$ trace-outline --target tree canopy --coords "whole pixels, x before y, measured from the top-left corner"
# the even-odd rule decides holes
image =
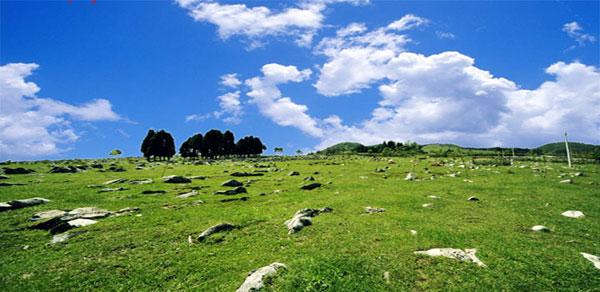
[[[147,134],[142,143],[141,147],[141,151],[146,159],[154,158],[165,159],[169,159],[176,153],[174,140],[171,134],[163,130],[156,132],[154,130],[150,129]]]

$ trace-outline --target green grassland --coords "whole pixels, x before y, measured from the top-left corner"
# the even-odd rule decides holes
[[[37,173],[11,176],[3,182],[22,183],[26,185],[0,187],[0,202],[41,196],[52,201],[47,204],[0,213],[0,291],[72,290],[143,291],[186,290],[207,291],[235,291],[250,271],[277,261],[289,266],[270,280],[266,290],[277,291],[410,291],[429,290],[462,291],[473,290],[550,291],[555,290],[600,291],[600,272],[580,252],[600,255],[600,168],[599,164],[577,165],[570,170],[560,164],[521,162],[513,166],[475,166],[450,158],[393,158],[396,164],[388,164],[388,158],[350,156],[306,159],[221,160],[210,165],[187,163],[148,163],[143,170],[135,170],[135,164],[143,160],[127,159],[110,160],[126,168],[125,172],[102,172],[96,169],[70,174],[49,174],[49,163],[13,164],[4,166],[33,168]],[[140,207],[142,216],[134,215],[99,219],[97,224],[79,228],[83,233],[62,244],[49,244],[52,237],[47,231],[27,229],[34,224],[27,219],[35,213],[53,209],[67,210],[91,206],[115,211],[127,207]],[[270,166],[262,177],[236,178],[241,181],[254,180],[247,189],[249,193],[231,197],[249,196],[248,201],[220,202],[225,196],[214,194],[234,171],[255,172],[258,164]],[[412,252],[436,247],[477,248],[477,256],[486,264],[485,268],[452,259],[417,256]],[[298,209],[330,207],[335,211],[314,217],[313,224],[290,236],[284,224]],[[195,237],[208,227],[221,222],[229,222],[242,227],[216,236],[217,241],[188,243],[188,235]],[[155,182],[143,185],[118,184],[128,190],[106,193],[87,187],[117,178],[137,179],[150,178]],[[194,180],[188,184],[165,184],[160,178],[167,175],[206,176],[206,180]],[[300,190],[306,176],[312,176],[324,186],[311,191]],[[198,196],[180,200],[176,195],[201,185]],[[574,219],[560,216],[565,210],[581,210],[586,218]],[[386,212],[367,215],[362,209],[367,206],[386,208]],[[548,233],[532,232],[530,227],[543,224],[553,230]],[[572,172],[582,172],[569,184],[558,183]],[[163,195],[144,195],[142,190],[167,190]],[[403,180],[409,171],[423,180],[409,181]],[[466,201],[469,196],[478,196],[479,202]],[[290,171],[299,171],[301,176],[287,176]],[[200,199],[205,203],[197,205],[187,204]],[[424,203],[433,203],[433,208],[422,208]],[[389,272],[389,281],[384,280],[383,273]],[[459,171],[458,177],[446,176]],[[388,167],[384,173],[374,171]],[[411,236],[410,229],[419,232]],[[431,194],[441,199],[430,199]]]

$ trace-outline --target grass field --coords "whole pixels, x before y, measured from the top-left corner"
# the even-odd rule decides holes
[[[209,165],[147,163],[143,170],[134,169],[138,160],[111,160],[126,168],[125,172],[101,172],[95,169],[69,174],[49,174],[50,164],[41,163],[4,165],[8,167],[22,166],[36,170],[34,174],[12,175],[2,182],[25,183],[19,186],[0,187],[0,202],[41,196],[52,201],[46,204],[0,213],[0,291],[65,290],[155,290],[235,291],[250,271],[277,261],[289,267],[271,279],[266,288],[276,291],[358,291],[473,290],[549,291],[553,290],[600,291],[600,271],[579,252],[600,255],[600,165],[578,165],[572,170],[558,164],[537,164],[522,162],[514,166],[474,166],[447,158],[418,160],[413,164],[413,158],[393,158],[396,164],[388,164],[388,158],[351,157],[341,158],[269,161],[219,161]],[[114,211],[127,207],[140,207],[140,215],[100,218],[96,224],[76,229],[85,232],[61,244],[48,244],[53,237],[47,231],[27,229],[35,223],[27,221],[34,213],[54,209],[68,210],[93,206]],[[264,176],[236,178],[241,181],[254,180],[247,188],[249,193],[233,196],[213,195],[215,191],[229,188],[219,186],[235,171],[255,172],[257,164],[270,166]],[[478,257],[487,267],[452,259],[417,256],[414,251],[440,247],[476,248]],[[313,217],[313,225],[290,235],[284,223],[300,209],[330,207],[335,211]],[[97,188],[86,187],[117,178],[154,179],[153,183],[144,185],[118,184],[110,187],[126,187],[123,191],[99,193]],[[188,243],[188,235],[195,237],[207,228],[220,222],[230,222],[242,228],[215,235],[211,241]],[[190,184],[166,184],[160,178],[167,175],[206,176],[205,180],[194,179]],[[300,190],[306,176],[312,176],[324,186],[311,191]],[[576,219],[560,216],[566,210],[581,210],[587,217]],[[198,196],[182,199],[175,196],[201,185]],[[367,215],[362,209],[367,206],[386,208],[386,212]],[[547,225],[553,232],[542,233],[529,230],[535,225]],[[249,196],[247,201],[219,202],[223,198]],[[572,177],[573,184],[558,183],[576,171],[584,175]],[[166,190],[167,194],[157,195],[140,194],[144,190]],[[420,180],[406,181],[407,172],[414,172]],[[469,196],[479,197],[479,202],[466,201]],[[288,176],[289,171],[298,171],[300,176]],[[202,199],[205,203],[197,205],[187,204]],[[421,206],[433,202],[431,209]],[[446,175],[461,172],[455,178]]]

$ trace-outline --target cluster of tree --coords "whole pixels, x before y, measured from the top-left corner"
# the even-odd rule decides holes
[[[351,143],[347,142],[334,145],[328,148],[318,152],[318,153],[327,155],[342,154],[380,154],[388,156],[402,156],[423,153],[422,146],[414,142],[406,142],[406,143],[390,141],[384,141],[383,143],[369,146],[365,146],[358,143]]]
[[[180,147],[179,152],[182,157],[186,158],[209,157],[209,158],[231,156],[253,156],[261,154],[266,148],[258,137],[248,136],[241,139],[236,143],[233,133],[229,131],[223,133],[219,130],[213,129],[203,135],[198,133],[187,139]]]
[[[141,151],[148,160],[152,158],[161,160],[166,159],[170,159],[175,153],[175,145],[174,140],[171,134],[163,130],[156,132],[154,130],[150,129],[147,134],[142,143],[141,147]]]

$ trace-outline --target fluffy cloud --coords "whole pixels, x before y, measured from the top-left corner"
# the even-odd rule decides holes
[[[283,126],[292,126],[297,128],[309,135],[316,137],[320,137],[324,134],[319,127],[317,121],[307,114],[308,108],[307,106],[294,103],[289,97],[284,97],[277,86],[289,82],[300,82],[309,78],[312,72],[309,69],[299,70],[294,66],[286,66],[272,63],[264,65],[261,70],[264,76],[251,78],[245,81],[245,84],[250,87],[250,91],[246,94],[251,98],[250,102],[256,105],[261,113],[277,124]]]
[[[221,110],[214,113],[216,118],[222,118],[224,122],[231,124],[238,124],[243,113],[241,104],[240,99],[240,91],[235,91],[224,94],[218,97],[219,103]]]
[[[390,29],[400,31],[412,29],[425,24],[428,23],[428,20],[411,14],[407,14],[400,19],[393,22],[388,25],[387,28]]]
[[[235,73],[230,73],[232,74],[227,74],[223,75],[220,77],[221,81],[220,84],[224,86],[232,88],[236,88],[240,86],[243,83],[237,78],[237,74]]]
[[[249,7],[244,4],[227,4],[198,0],[175,0],[181,7],[189,11],[189,15],[196,21],[212,23],[218,27],[218,34],[224,40],[236,35],[247,37],[250,41],[250,48],[262,46],[265,36],[294,36],[298,45],[306,47],[310,45],[315,34],[323,25],[324,17],[323,12],[328,4],[339,2],[346,2],[356,5],[363,4],[369,1],[353,0],[328,0],[300,1],[297,7],[287,8],[280,11],[274,11],[264,6]]]
[[[597,40],[594,36],[584,33],[582,27],[576,22],[574,21],[569,23],[564,24],[562,30],[567,33],[567,35],[573,39],[577,42],[579,46],[583,46],[587,42],[593,43]]]
[[[75,141],[79,138],[71,124],[71,120],[86,121],[115,121],[120,119],[119,115],[112,111],[112,107],[109,101],[104,99],[98,99],[79,106],[72,105],[48,98],[39,98],[35,95],[41,90],[36,84],[25,80],[32,72],[38,68],[37,64],[12,63],[0,67],[0,99],[2,103],[0,109],[0,156],[4,158],[26,158],[57,153],[66,150],[60,146]]]

